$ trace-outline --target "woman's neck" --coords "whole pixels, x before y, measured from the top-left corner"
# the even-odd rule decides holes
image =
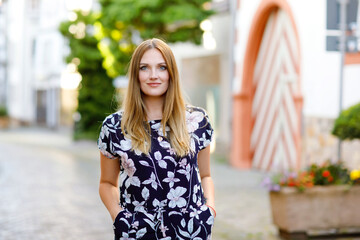
[[[144,99],[144,103],[146,107],[146,112],[147,116],[146,117],[148,121],[153,120],[157,120],[162,119],[163,109],[164,102],[164,98],[162,97],[155,97],[157,98],[149,97],[145,97]]]

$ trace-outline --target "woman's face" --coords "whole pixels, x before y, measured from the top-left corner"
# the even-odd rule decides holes
[[[160,51],[156,49],[150,49],[145,52],[140,61],[139,76],[140,88],[143,93],[147,97],[162,97],[166,92],[168,88],[169,84],[169,74],[166,63]]]

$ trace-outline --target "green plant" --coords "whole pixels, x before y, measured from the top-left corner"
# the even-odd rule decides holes
[[[348,184],[350,181],[349,170],[344,166],[342,162],[336,163],[331,163],[330,161],[326,161],[325,163],[321,165],[313,164],[309,167],[307,171],[314,176],[313,183],[314,181],[314,185],[333,185]]]
[[[0,106],[0,117],[4,117],[8,116],[7,110],[5,106]]]
[[[339,138],[343,140],[347,139],[349,140],[356,139],[360,139],[360,103],[357,104],[352,106],[342,111],[339,116],[335,121],[332,133],[333,134]]]
[[[114,111],[114,109],[111,105],[113,97],[114,89],[111,78],[107,75],[105,70],[102,66],[103,61],[103,57],[98,48],[98,39],[95,38],[95,32],[91,31],[93,24],[98,20],[99,15],[91,12],[86,14],[80,12],[76,12],[77,17],[75,21],[69,21],[61,23],[60,28],[61,33],[67,38],[71,52],[66,58],[66,62],[76,65],[77,71],[81,74],[82,78],[79,88],[78,103],[78,107],[77,111],[80,117],[75,123],[74,134],[75,139],[85,138],[86,139],[96,139],[99,131],[99,127],[105,116]]]

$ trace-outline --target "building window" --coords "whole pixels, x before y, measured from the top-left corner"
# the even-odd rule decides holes
[[[340,30],[340,5],[338,0],[327,0],[326,28],[327,32],[326,41],[326,51],[339,51],[339,37],[341,33]],[[346,52],[356,52],[360,50],[359,44],[357,44],[357,40],[358,36],[356,36],[356,32],[358,32],[360,28],[360,22],[357,22],[359,9],[359,4],[358,0],[349,0],[347,6],[347,14],[346,21],[348,34],[347,37]]]
[[[38,11],[40,8],[40,0],[30,0],[29,3],[29,7],[31,10],[32,11]]]

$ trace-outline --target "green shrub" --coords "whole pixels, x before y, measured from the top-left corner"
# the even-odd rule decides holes
[[[8,116],[7,110],[5,106],[0,106],[0,117]]]
[[[105,117],[117,109],[112,105],[115,88],[112,83],[112,79],[106,74],[106,70],[102,66],[102,64],[104,59],[98,47],[98,40],[91,31],[87,32],[83,37],[76,37],[68,30],[72,27],[77,26],[77,24],[84,23],[88,27],[93,25],[98,20],[98,16],[94,13],[84,14],[80,12],[77,12],[77,18],[75,22],[70,21],[62,22],[59,28],[60,31],[68,41],[71,52],[66,58],[66,63],[73,63],[74,61],[78,61],[77,70],[82,76],[82,80],[79,87],[78,104],[77,112],[81,116],[79,120],[75,122],[74,133],[74,139],[97,139],[97,136],[100,130],[101,124]]]
[[[352,106],[342,111],[339,116],[335,121],[333,131],[332,129],[332,134],[343,140],[345,140],[360,139],[360,103],[357,104]]]

